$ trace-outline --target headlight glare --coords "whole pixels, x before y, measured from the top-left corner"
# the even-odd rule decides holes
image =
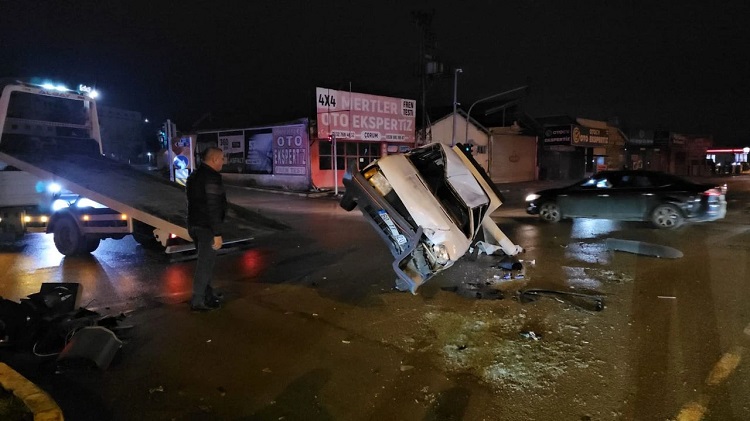
[[[525,201],[529,202],[532,201],[536,200],[541,197],[540,196],[540,195],[534,193],[526,196]]]
[[[442,263],[444,263],[450,259],[447,248],[442,244],[435,244],[432,246],[432,250],[436,258]]]

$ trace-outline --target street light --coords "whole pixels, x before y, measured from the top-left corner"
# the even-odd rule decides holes
[[[465,136],[464,142],[468,142],[468,135],[469,123],[471,111],[475,105],[481,102],[485,101],[509,94],[526,89],[528,86],[523,86],[518,88],[517,88],[503,92],[492,95],[478,100],[473,103],[469,108],[467,115],[467,120]],[[454,124],[454,132],[455,130],[455,122]]]
[[[459,73],[463,73],[461,68],[457,68],[454,72],[454,87],[453,110],[453,124],[452,141],[451,146],[455,146],[456,123],[457,101],[457,78]]]

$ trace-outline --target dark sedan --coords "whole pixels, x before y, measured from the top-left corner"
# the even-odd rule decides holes
[[[622,170],[624,171],[603,171],[567,187],[544,190],[526,197],[527,213],[540,216],[542,220],[549,222],[557,222],[565,218],[595,218],[628,221],[649,221],[659,228],[676,228],[686,221],[711,221],[724,218],[726,211],[726,186],[716,186],[697,184],[676,176],[660,172]]]

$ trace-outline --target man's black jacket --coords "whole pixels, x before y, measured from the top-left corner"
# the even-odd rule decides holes
[[[221,174],[205,164],[203,164],[188,177],[186,184],[188,208],[188,227],[201,227],[210,228],[215,237],[223,235],[223,223],[226,215],[227,203],[225,191],[223,185]]]

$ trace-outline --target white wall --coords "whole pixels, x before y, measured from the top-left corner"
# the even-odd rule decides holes
[[[495,183],[506,183],[536,180],[537,140],[536,136],[529,136],[497,132],[505,128],[491,128],[492,138],[490,168],[489,173],[491,180]]]
[[[485,132],[473,124],[469,124],[468,138],[470,142],[466,142],[466,126],[467,120],[462,114],[456,114],[456,124],[455,143],[470,143],[474,145],[474,150],[473,157],[483,169],[488,170],[489,157],[488,153],[489,135]],[[432,137],[432,143],[442,143],[450,146],[452,142],[453,130],[453,118],[451,114],[433,123],[431,127]],[[479,146],[484,146],[485,153],[478,153]]]

